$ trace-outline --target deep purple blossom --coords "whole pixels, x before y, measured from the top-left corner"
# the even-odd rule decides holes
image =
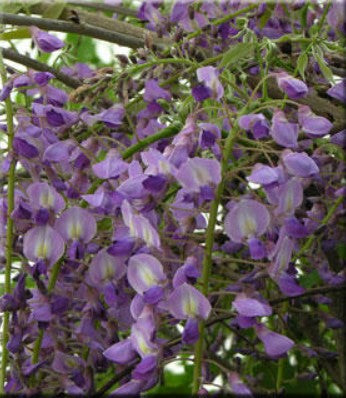
[[[258,113],[260,114],[249,114],[241,116],[238,121],[239,126],[244,129],[251,132],[256,140],[267,136],[269,131],[269,123],[265,117],[262,113]]]
[[[33,39],[35,43],[41,51],[49,53],[53,52],[60,49],[65,46],[65,43],[56,37],[34,26],[31,26],[30,29],[32,36]]]
[[[272,125],[270,133],[276,143],[284,147],[289,148],[295,148],[299,145],[297,144],[298,134],[298,124],[288,122],[285,115],[282,111],[276,111],[273,117],[272,121]]]
[[[276,77],[279,88],[285,92],[288,96],[290,98],[294,99],[298,99],[304,97],[308,92],[308,88],[304,82],[291,76],[285,72],[277,73]]]

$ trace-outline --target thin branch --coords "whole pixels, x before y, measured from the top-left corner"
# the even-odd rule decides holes
[[[95,9],[96,10],[113,12],[121,15],[135,17],[137,16],[137,11],[132,9],[126,8],[121,6],[106,4],[98,2],[78,0],[67,0],[66,3],[70,5],[75,6]]]
[[[130,36],[123,33],[119,33],[101,28],[92,26],[88,24],[80,23],[81,24],[70,22],[57,20],[53,19],[32,17],[7,13],[0,13],[0,20],[2,24],[6,24],[22,26],[36,26],[41,29],[49,30],[68,33],[76,33],[80,35],[88,36],[94,38],[121,45],[126,47],[135,48],[143,47],[145,42],[143,38]]]
[[[157,45],[157,46],[166,48],[171,43],[169,39],[165,38],[159,38],[156,33],[142,27],[134,25],[130,23],[122,21],[92,12],[86,11],[80,8],[74,8],[65,6],[59,17],[60,20],[70,21],[72,19],[70,18],[77,19],[79,24],[96,27],[121,34],[131,38],[137,38],[143,40],[146,36],[150,35],[152,39],[153,44]],[[30,12],[37,14],[44,14],[45,10],[53,3],[48,1],[42,1],[30,7]]]
[[[346,288],[346,284],[341,284],[343,285],[330,286],[326,286],[314,288],[312,288],[299,295],[295,296],[291,296],[289,297],[285,296],[276,298],[269,301],[271,305],[275,305],[285,301],[303,298],[306,297],[320,294],[324,294],[332,292],[342,291]]]
[[[75,89],[79,87],[82,83],[81,81],[70,76],[50,66],[33,59],[27,56],[22,55],[18,53],[11,49],[1,49],[4,58],[13,61],[17,63],[28,67],[37,71],[49,72],[54,74],[55,78],[63,83],[67,86]]]

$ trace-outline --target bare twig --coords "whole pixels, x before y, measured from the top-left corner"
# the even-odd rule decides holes
[[[295,296],[288,297],[286,296],[280,297],[270,300],[270,305],[275,305],[285,301],[303,298],[306,297],[320,294],[324,294],[332,292],[333,293],[335,292],[344,290],[346,287],[345,283],[340,285],[332,286],[326,286],[314,288],[312,288],[299,295]]]
[[[32,17],[7,13],[0,13],[0,19],[1,23],[6,24],[24,26],[36,26],[42,29],[70,33],[76,33],[82,35],[91,37],[109,42],[118,44],[122,46],[133,48],[144,47],[144,39],[138,37],[130,36],[101,28],[92,26],[87,24],[81,24],[53,19]]]
[[[121,6],[113,5],[97,2],[92,1],[74,0],[67,0],[66,3],[70,5],[75,6],[95,9],[96,10],[113,12],[121,15],[128,16],[136,17],[137,15],[137,11],[132,9],[126,8]]]
[[[82,83],[81,81],[70,76],[50,66],[33,59],[27,56],[22,55],[18,53],[11,49],[1,49],[4,58],[13,61],[17,63],[28,67],[37,71],[41,71],[48,72],[54,74],[55,78],[62,82],[68,87],[75,88],[79,87]]]

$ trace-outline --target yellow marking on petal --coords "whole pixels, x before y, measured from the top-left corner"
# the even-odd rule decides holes
[[[54,195],[48,190],[49,191],[42,192],[42,194],[40,196],[40,204],[42,207],[49,208],[53,206],[54,202]]]
[[[151,353],[152,351],[152,350],[148,345],[146,341],[143,336],[139,335],[138,338],[138,345],[140,349],[145,355]]]
[[[255,221],[250,215],[242,213],[240,218],[239,221],[240,227],[243,235],[245,236],[249,236],[253,235],[256,231],[256,226],[257,226]]]
[[[143,234],[143,238],[146,243],[148,246],[152,246],[153,244],[153,237],[149,228],[144,227]]]
[[[170,168],[168,163],[162,160],[159,160],[158,165],[159,163],[159,168],[160,168],[162,173],[167,173],[167,175],[170,171]]]
[[[134,223],[132,216],[130,216],[128,222],[128,226],[130,230],[130,235],[135,237],[136,235],[137,237]]]
[[[76,240],[78,240],[81,236],[82,232],[82,228],[81,224],[77,221],[78,222],[70,222],[69,226],[68,227],[68,233],[71,239]]]
[[[210,181],[210,177],[208,172],[204,169],[197,167],[193,170],[196,180],[199,182],[199,185],[205,185]]]
[[[47,258],[48,253],[49,251],[49,247],[48,243],[44,240],[43,241],[38,243],[36,246],[35,254],[38,259],[43,259]]]
[[[144,281],[146,285],[151,286],[155,285],[157,282],[157,281],[154,275],[151,271],[150,269],[149,269],[145,266],[141,266],[139,269],[139,277]]]
[[[293,209],[293,193],[291,192],[292,193],[288,193],[286,196],[285,211],[288,212],[292,211]]]
[[[185,313],[189,316],[193,317],[196,315],[197,311],[197,303],[196,303],[191,295],[186,296],[188,297],[184,297],[183,302],[183,309]]]
[[[104,261],[104,266],[103,270],[104,278],[102,278],[106,280],[110,280],[114,277],[115,271],[114,266],[111,260],[107,258],[107,259],[102,260]]]

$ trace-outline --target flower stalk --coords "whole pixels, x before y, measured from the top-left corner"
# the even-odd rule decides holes
[[[13,221],[11,217],[11,214],[14,208],[14,197],[15,175],[15,161],[12,157],[10,164],[8,175],[7,188],[7,218],[6,241],[6,258],[5,273],[4,290],[5,294],[10,294],[11,290],[11,269],[12,261],[13,239]],[[4,394],[4,386],[9,355],[7,345],[9,338],[9,312],[5,310],[3,318],[2,343],[2,356],[0,376],[0,394]],[[5,100],[5,105],[7,125],[7,152],[10,157],[12,155],[14,134],[13,113],[13,109],[10,97]],[[0,52],[0,70],[2,85],[4,86],[7,81],[7,75],[1,51]]]
[[[213,202],[212,202],[206,234],[206,242],[203,260],[202,276],[201,279],[202,287],[201,291],[206,297],[209,289],[209,279],[211,271],[213,246],[214,242],[214,235],[217,218],[218,210],[225,184],[224,177],[227,171],[228,164],[228,160],[231,154],[238,131],[238,126],[235,124],[226,139],[225,145],[222,158],[221,169],[223,178],[217,188],[215,198]],[[203,359],[203,349],[205,325],[205,321],[199,321],[199,338],[195,347],[195,360],[193,377],[192,394],[197,394],[201,384],[201,371]]]

